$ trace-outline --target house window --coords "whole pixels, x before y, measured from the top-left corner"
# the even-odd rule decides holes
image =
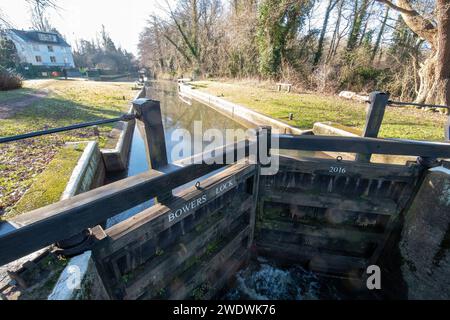
[[[50,60],[52,63],[56,63],[56,57],[54,56],[50,56]]]
[[[54,52],[54,50],[53,46],[49,45],[46,47],[48,47],[48,51],[50,52]]]
[[[38,39],[42,41],[47,41],[57,43],[58,41],[56,35],[50,34],[39,33],[38,35]]]
[[[39,46],[39,45],[34,44],[33,46],[33,50],[36,51],[40,51]]]
[[[37,63],[41,63],[42,61],[42,57],[40,56],[35,56],[36,61]]]

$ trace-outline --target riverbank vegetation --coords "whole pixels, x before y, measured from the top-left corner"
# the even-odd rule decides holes
[[[75,65],[79,68],[84,69],[96,69],[107,70],[111,75],[137,73],[138,69],[138,64],[133,54],[116,45],[109,35],[104,26],[103,25],[97,41],[91,40],[86,40],[82,39],[77,42],[75,49],[73,53]]]
[[[312,90],[322,93],[334,93],[344,90],[367,92],[375,90],[388,91],[395,97],[404,100],[450,105],[450,92],[445,85],[450,79],[447,62],[450,58],[450,39],[447,35],[450,12],[448,1],[438,0],[397,1],[383,0],[258,0],[179,0],[172,6],[161,1],[165,14],[152,16],[141,36],[139,47],[143,64],[156,75],[176,77],[193,75],[199,77],[255,78],[261,80],[274,80],[292,83],[301,90]]]
[[[292,93],[278,92],[274,83],[250,81],[222,80],[224,81],[197,81],[192,83],[196,89],[201,90],[230,101],[240,104],[267,115],[303,129],[311,129],[315,122],[325,122],[330,121],[346,126],[362,130],[366,120],[366,105],[353,101],[343,99],[330,95],[311,93]],[[424,117],[424,112],[415,108],[388,108],[385,115],[381,129],[380,136],[386,138],[400,138],[420,140],[442,141],[444,137],[443,129],[448,117],[438,113],[427,113]],[[294,116],[293,120],[288,120],[291,112]]]
[[[8,92],[10,98],[2,98],[0,102],[0,137],[12,135],[84,122],[116,117],[127,111],[134,94],[131,83],[123,83],[80,81],[36,80],[24,82],[24,88]],[[59,152],[66,142],[76,142],[94,140],[99,142],[100,148],[105,145],[113,125],[107,125],[96,128],[88,128],[0,145],[0,216],[12,208],[46,168]],[[58,176],[63,181],[65,176]]]
[[[37,176],[30,188],[11,210],[10,209],[6,215],[0,217],[0,220],[8,220],[19,214],[37,209],[59,201],[63,193],[75,167],[84,150],[85,144],[73,144],[60,149],[59,151],[43,172]]]

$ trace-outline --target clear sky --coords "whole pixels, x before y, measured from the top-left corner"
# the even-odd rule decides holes
[[[50,22],[54,26],[65,36],[67,41],[73,45],[76,40],[81,38],[86,39],[94,39],[101,28],[102,23],[116,44],[121,46],[127,50],[137,54],[137,45],[139,37],[139,33],[143,30],[147,19],[151,13],[161,13],[161,7],[158,3],[164,4],[164,1],[152,0],[56,0],[61,8],[59,12],[50,11],[49,17]],[[24,0],[0,0],[0,7],[2,12],[6,14],[9,20],[15,28],[27,30],[31,28],[30,15],[27,2]]]

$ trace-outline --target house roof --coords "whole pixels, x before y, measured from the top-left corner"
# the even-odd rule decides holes
[[[48,44],[61,46],[70,47],[70,46],[59,34],[55,33],[36,31],[28,31],[13,29],[9,30],[14,33],[19,37],[25,41],[28,42]]]

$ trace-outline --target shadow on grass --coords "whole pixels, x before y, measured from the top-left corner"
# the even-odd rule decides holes
[[[17,89],[4,91],[0,90],[0,103],[15,102],[15,100],[17,100],[32,94],[39,92],[39,90],[38,89],[30,88],[21,88]]]
[[[3,124],[0,129],[0,136],[17,134],[45,129],[49,128],[53,128],[86,122],[117,117],[126,112],[123,106],[108,105],[103,107],[96,105],[90,106],[59,98],[51,98],[47,97],[33,103],[29,106],[19,111],[12,117],[0,121]],[[117,98],[117,100],[124,100]]]

